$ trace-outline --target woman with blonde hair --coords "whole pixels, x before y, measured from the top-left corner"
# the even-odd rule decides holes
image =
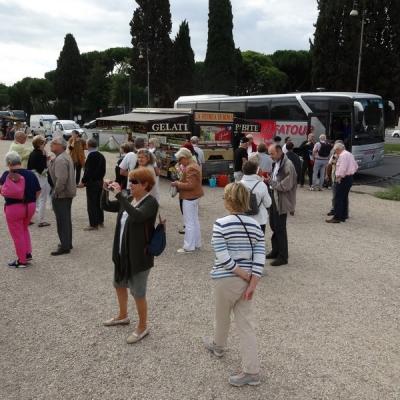
[[[217,219],[213,228],[212,243],[215,254],[215,263],[210,275],[214,281],[216,310],[215,317],[215,329],[214,338],[205,338],[204,343],[207,349],[218,357],[223,357],[231,321],[230,315],[234,314],[235,322],[240,338],[240,346],[242,358],[242,372],[229,378],[229,383],[234,386],[255,385],[260,384],[260,365],[257,353],[257,342],[251,318],[252,306],[252,299],[258,282],[262,276],[265,260],[265,244],[264,235],[258,223],[252,218],[245,214],[249,207],[249,191],[242,183],[232,183],[226,186],[224,193],[224,205],[230,215]]]
[[[159,174],[159,172],[154,154],[150,150],[142,148],[137,151],[137,167],[141,167],[146,168],[151,172],[154,177],[155,183],[151,191],[151,195],[159,202],[159,183],[157,178]]]
[[[146,290],[149,273],[154,264],[154,257],[148,254],[145,250],[149,243],[149,238],[147,232],[151,232],[154,226],[158,210],[158,204],[155,198],[150,194],[155,182],[154,175],[147,168],[139,168],[129,172],[129,181],[131,185],[131,197],[127,198],[123,193],[120,186],[117,182],[104,181],[104,189],[102,195],[102,207],[105,211],[118,213],[114,240],[112,257],[114,264],[114,285],[118,299],[119,309],[118,316],[104,322],[105,326],[127,325],[131,322],[128,316],[128,287],[134,298],[139,321],[134,331],[127,339],[127,343],[131,344],[139,341],[148,335]],[[117,200],[109,201],[109,191],[115,194]]]
[[[176,187],[179,193],[179,197],[182,202],[182,209],[185,229],[184,236],[184,246],[176,251],[182,254],[190,253],[201,248],[201,233],[198,213],[199,207],[199,200],[204,194],[202,186],[202,173],[201,168],[193,158],[191,151],[186,148],[182,148],[176,153],[175,157],[177,161],[183,168],[183,173],[179,181],[172,182],[170,186]]]

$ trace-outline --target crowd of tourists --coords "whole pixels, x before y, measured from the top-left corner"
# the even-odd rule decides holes
[[[8,170],[0,177],[0,190],[5,202],[4,210],[9,231],[14,244],[17,258],[8,264],[11,268],[27,268],[33,258],[29,226],[34,223],[41,228],[49,226],[46,216],[46,204],[50,197],[56,221],[59,243],[51,256],[61,256],[70,253],[73,247],[72,203],[78,189],[86,189],[88,221],[87,231],[97,231],[104,226],[104,212],[117,213],[117,218],[111,257],[114,264],[114,285],[118,302],[118,314],[103,322],[107,327],[130,324],[128,313],[128,289],[134,299],[139,322],[126,341],[131,344],[139,342],[149,334],[146,293],[149,273],[154,264],[154,254],[148,250],[159,210],[160,197],[159,180],[161,162],[158,140],[152,139],[147,143],[142,137],[121,146],[121,156],[116,165],[114,180],[105,179],[106,161],[94,139],[84,140],[75,131],[67,143],[61,136],[53,139],[47,153],[45,138],[37,135],[32,142],[33,148],[26,144],[27,137],[23,131],[17,131],[5,159]],[[230,377],[229,382],[235,386],[260,384],[260,365],[257,353],[257,343],[251,318],[252,300],[259,281],[263,276],[266,259],[271,259],[271,266],[287,265],[289,258],[287,230],[287,216],[295,214],[297,185],[304,186],[307,173],[311,190],[321,190],[328,180],[332,188],[333,197],[330,223],[344,222],[348,217],[348,196],[357,164],[342,142],[338,141],[332,146],[322,134],[316,143],[311,133],[300,148],[301,159],[293,150],[294,146],[289,138],[282,146],[278,136],[268,148],[264,142],[256,146],[251,135],[241,138],[234,159],[234,182],[224,188],[224,204],[227,215],[216,220],[213,227],[211,242],[215,253],[215,259],[211,274],[215,288],[215,331],[213,337],[204,338],[204,345],[214,356],[224,356],[232,313],[241,341],[242,371]],[[204,193],[202,183],[202,166],[204,155],[198,144],[198,137],[193,137],[176,152],[176,180],[171,182],[170,196],[178,195],[180,208],[183,218],[183,243],[176,253],[187,256],[202,249],[202,241],[199,217],[200,200]],[[266,235],[268,224],[272,232],[270,251],[266,253]]]

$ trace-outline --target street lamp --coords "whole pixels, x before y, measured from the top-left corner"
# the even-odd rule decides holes
[[[364,5],[362,13],[361,25],[360,46],[359,51],[358,68],[357,75],[356,92],[359,92],[360,78],[361,73],[362,55],[363,48],[364,30],[366,12],[366,8]],[[353,8],[350,13],[351,18],[352,17],[359,17],[359,13],[358,6],[359,8],[358,1],[354,0],[353,7]]]
[[[150,105],[150,73],[149,54],[149,48],[150,47],[146,46],[146,50],[147,66],[147,106],[149,109]],[[141,51],[138,58],[143,59],[144,57],[142,53]]]

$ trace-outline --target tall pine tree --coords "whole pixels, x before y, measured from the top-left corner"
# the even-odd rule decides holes
[[[358,41],[354,22],[349,15],[353,4],[353,0],[318,0],[319,15],[317,20],[314,41],[311,47],[313,61],[312,79],[314,88],[323,87],[329,90],[355,91],[355,87],[357,67],[357,57],[358,53],[357,46]]]
[[[79,106],[81,101],[81,98],[84,86],[83,72],[80,53],[76,41],[72,34],[67,34],[64,41],[64,45],[57,62],[57,67],[55,77],[55,90],[58,99],[66,101],[68,103],[70,118],[73,116],[73,108]]]
[[[173,68],[172,85],[174,96],[176,100],[179,96],[193,94],[194,90],[195,59],[191,45],[189,25],[185,19],[180,26],[179,30],[173,43],[172,62]]]
[[[138,6],[135,10],[132,19],[130,23],[133,49],[132,54],[132,63],[133,75],[135,83],[143,87],[147,87],[147,62],[149,63],[150,79],[150,99],[151,105],[166,106],[171,106],[173,97],[169,83],[171,76],[171,53],[172,43],[170,37],[172,26],[169,0],[136,0]]]
[[[231,0],[209,0],[208,40],[207,50],[205,62],[205,83],[207,91],[210,93],[233,94],[236,90],[236,86],[237,68],[236,63],[237,59],[235,46],[233,36],[233,20]]]

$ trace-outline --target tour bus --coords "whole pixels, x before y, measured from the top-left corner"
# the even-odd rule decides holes
[[[268,144],[272,142],[274,136],[280,136],[283,140],[289,136],[297,149],[310,131],[314,134],[317,141],[321,134],[326,134],[329,141],[343,140],[346,146],[354,155],[361,169],[371,168],[377,166],[383,161],[384,151],[385,125],[385,109],[394,111],[394,105],[390,102],[385,103],[379,95],[360,93],[332,92],[310,92],[302,93],[235,97],[223,95],[209,95],[187,96],[180,97],[173,106],[178,109],[182,108],[195,110],[208,111],[229,112],[235,114],[234,135],[243,134],[252,134],[256,144],[263,142]]]

